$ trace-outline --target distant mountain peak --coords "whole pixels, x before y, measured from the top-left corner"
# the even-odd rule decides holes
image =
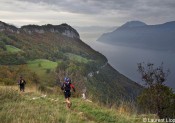
[[[130,21],[128,22],[127,22],[123,25],[120,27],[118,27],[124,29],[122,28],[127,28],[138,27],[144,26],[148,25],[143,22],[139,21]]]
[[[172,21],[164,23],[165,24],[175,24],[175,21]]]
[[[103,34],[102,36],[98,38],[98,41],[104,42],[108,42],[111,44],[122,45],[140,48],[152,49],[157,50],[163,50],[174,51],[175,44],[174,39],[175,41],[175,21],[168,22],[161,24],[151,25],[147,25],[142,22],[134,21],[130,21],[132,22],[128,22],[115,30],[115,31]]]

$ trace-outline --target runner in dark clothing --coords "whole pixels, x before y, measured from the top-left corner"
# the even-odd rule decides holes
[[[26,82],[21,76],[20,79],[18,83],[19,87],[20,87],[20,91],[24,91],[23,92],[25,91],[25,86]]]
[[[64,90],[64,95],[66,100],[67,106],[69,109],[71,106],[70,98],[71,94],[71,87],[75,93],[75,89],[73,84],[72,84],[70,79],[69,78],[65,78],[65,80],[63,84],[62,85],[61,89]]]

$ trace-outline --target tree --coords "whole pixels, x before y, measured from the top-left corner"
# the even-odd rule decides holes
[[[165,83],[169,74],[169,70],[167,70],[165,71],[163,67],[163,62],[159,67],[155,68],[154,65],[155,64],[149,63],[146,65],[143,63],[139,63],[138,66],[138,71],[141,75],[142,79],[145,83],[145,89],[142,93],[138,98],[138,103],[143,107],[146,109],[147,109],[152,113],[157,113],[157,114],[160,118],[171,117],[171,118],[175,116],[174,108],[172,108],[172,105],[175,105],[175,100],[173,92],[169,87],[165,86]]]
[[[1,41],[0,42],[0,49],[4,50],[5,52],[6,48],[5,43]]]
[[[42,66],[40,61],[38,64],[38,68],[39,66],[41,69]]]

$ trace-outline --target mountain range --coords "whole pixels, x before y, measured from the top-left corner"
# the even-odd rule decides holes
[[[148,25],[143,22],[137,21],[130,21],[119,27],[115,30],[113,32],[105,33],[96,40],[102,42],[106,43],[119,45],[130,46],[140,48],[155,50],[167,50],[174,51],[175,43],[175,21],[167,22],[163,24],[153,25]]]
[[[8,24],[4,22],[0,22],[0,74],[0,84],[13,84],[17,79],[16,77],[22,74],[26,78],[30,84],[39,83],[39,88],[42,90],[49,90],[48,92],[52,91],[56,84],[61,84],[63,81],[65,76],[69,76],[74,83],[77,90],[77,96],[81,96],[82,90],[86,88],[88,96],[95,100],[105,103],[112,104],[119,102],[121,100],[134,100],[143,88],[138,84],[121,74],[116,70],[110,66],[106,57],[93,49],[82,41],[78,32],[68,24],[54,25],[49,24],[40,26],[36,25],[27,25],[20,28]],[[25,71],[23,67],[27,67]],[[34,73],[30,75],[31,71]],[[21,68],[20,70],[17,68]]]

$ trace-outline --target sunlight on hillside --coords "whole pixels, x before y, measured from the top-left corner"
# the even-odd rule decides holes
[[[90,61],[93,61],[91,60],[90,60],[79,55],[74,54],[70,53],[66,53],[66,56],[71,60],[81,62],[86,63]]]
[[[54,70],[57,66],[57,64],[59,63],[55,62],[45,59],[35,59],[37,60],[30,61],[28,62],[29,70],[30,68],[33,72],[34,71],[39,75],[45,75],[46,71],[49,70]]]
[[[17,52],[18,52],[22,50],[11,45],[6,45],[6,48],[8,52],[16,53]]]

